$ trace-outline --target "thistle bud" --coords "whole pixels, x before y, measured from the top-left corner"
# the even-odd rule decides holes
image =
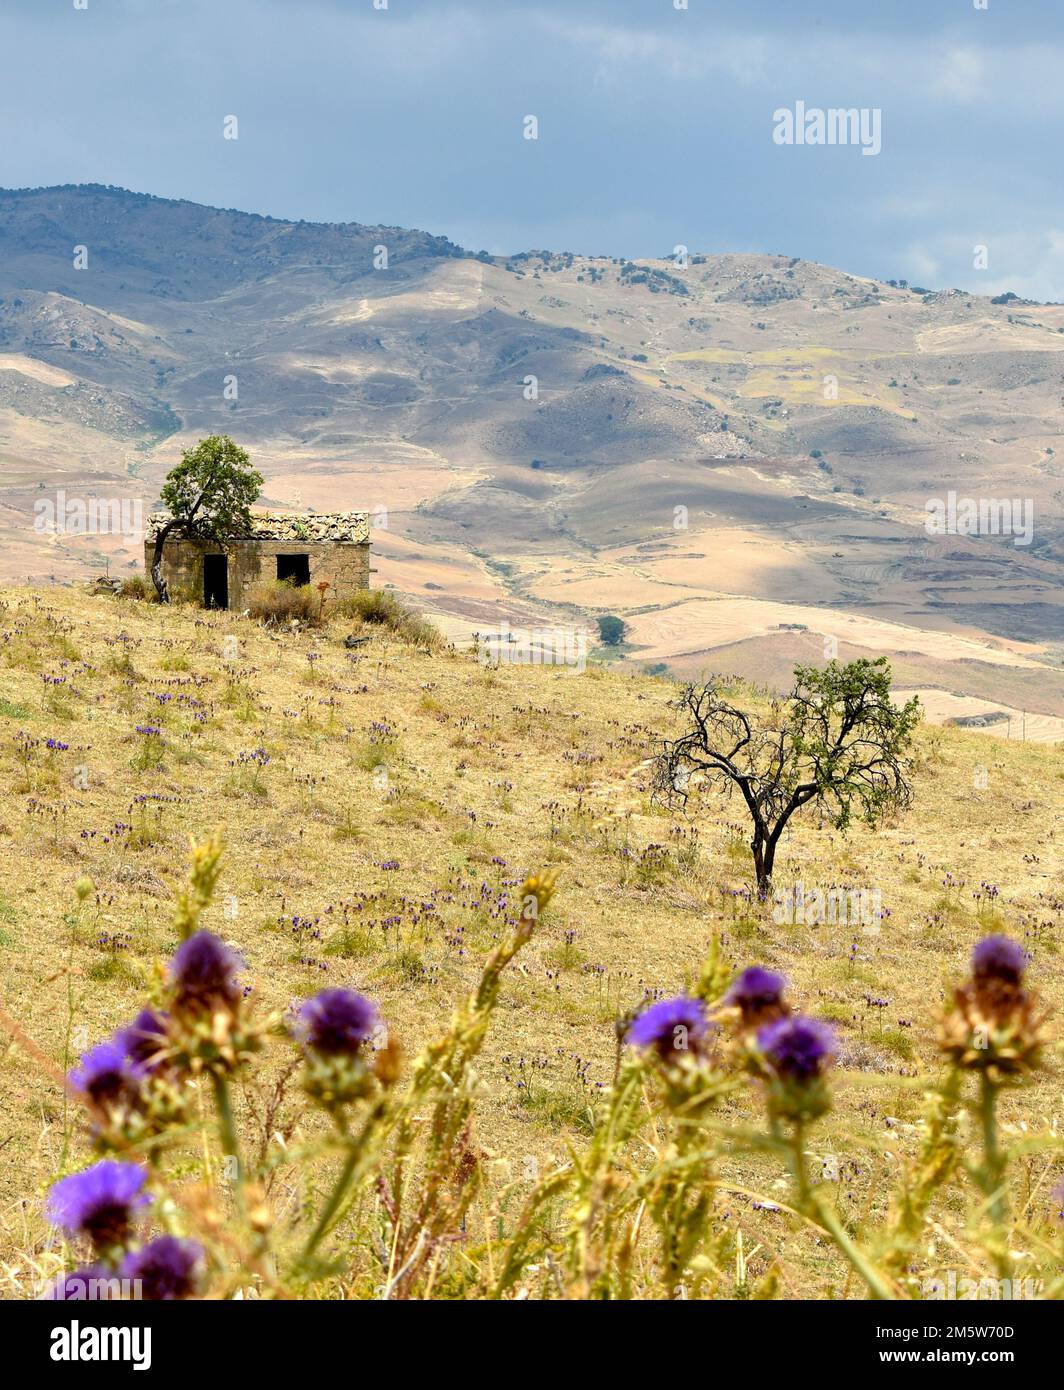
[[[768,1083],[768,1099],[770,1110],[777,1116],[794,1121],[815,1119],[830,1109],[830,1096],[826,1081],[826,1073],[838,1051],[834,1032],[829,1025],[813,1018],[798,1015],[779,1019],[762,1027],[757,1034],[756,1044],[764,1075]]]
[[[130,1239],[136,1212],[152,1200],[143,1190],[148,1174],[139,1164],[105,1160],[84,1171],[68,1176],[55,1183],[50,1192],[46,1215],[53,1224],[63,1227],[70,1236],[83,1235],[88,1237],[99,1255],[107,1257],[124,1248]]]
[[[941,1020],[939,1046],[956,1067],[984,1073],[991,1082],[998,1083],[1006,1078],[1020,1076],[1038,1067],[1046,1038],[1044,1030],[1045,1015],[1040,1012],[1036,994],[1022,985],[1028,960],[1020,944],[1004,936],[992,936],[979,941],[972,952],[971,979],[955,991],[953,1001]]]
[[[702,1050],[709,1032],[709,1026],[701,1000],[685,996],[660,1001],[651,1005],[633,1021],[627,1030],[626,1039],[631,1045],[645,1049],[652,1049],[664,1062],[676,1062],[690,1055],[696,1055]]]
[[[261,1046],[261,1029],[254,1028],[242,1015],[243,987],[239,978],[243,963],[235,952],[209,931],[201,930],[184,939],[171,961],[169,972],[171,1011],[170,1033],[176,1068],[197,1074],[205,1070],[223,1074],[234,1071]]]
[[[725,997],[725,1005],[738,1010],[740,1028],[745,1032],[754,1031],[789,1014],[790,1010],[783,998],[785,983],[784,977],[761,966],[751,966],[742,972],[733,983]]]
[[[293,1032],[304,1048],[307,1066],[303,1084],[309,1095],[326,1109],[334,1112],[340,1107],[367,1094],[373,1088],[374,1076],[366,1060],[364,1046],[378,1026],[379,1016],[375,1005],[363,996],[343,987],[323,991],[306,1002],[298,1012]]]

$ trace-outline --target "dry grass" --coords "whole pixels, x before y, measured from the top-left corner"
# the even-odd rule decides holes
[[[248,610],[250,618],[273,625],[281,625],[294,621],[309,622],[316,619],[321,605],[319,596],[310,585],[298,585],[288,580],[272,580],[257,584],[249,591]]]
[[[258,1003],[278,1009],[326,984],[348,984],[376,997],[409,1055],[443,1027],[498,932],[498,895],[527,871],[555,864],[563,870],[552,912],[505,991],[483,1059],[478,1141],[518,1177],[583,1140],[597,1085],[612,1078],[615,1017],[655,990],[676,991],[694,976],[715,928],[736,968],[757,959],[783,969],[801,1006],[838,1022],[844,1045],[836,1108],[817,1130],[817,1146],[841,1161],[840,1204],[855,1221],[875,1214],[903,1156],[914,1151],[921,1076],[934,1064],[934,1012],[979,934],[1001,926],[1026,942],[1034,957],[1031,978],[1059,1011],[1064,995],[1060,959],[1062,852],[1056,826],[1064,797],[1064,761],[1055,749],[993,743],[956,730],[923,730],[914,810],[876,835],[859,828],[846,838],[805,818],[782,847],[776,883],[877,888],[889,913],[877,934],[847,925],[781,925],[745,903],[749,867],[738,805],[717,804],[692,829],[649,803],[646,762],[672,724],[670,683],[649,677],[522,667],[482,668],[466,653],[420,650],[383,623],[362,626],[372,641],[350,653],[342,645],[349,621],[283,636],[230,614],[91,597],[59,589],[0,594],[0,776],[8,790],[0,817],[0,985],[6,1008],[56,1066],[130,1017],[172,947],[170,893],[182,880],[187,839],[225,823],[228,847],[219,895],[205,923],[242,949]],[[14,1042],[0,1042],[0,1262],[44,1249],[38,1198],[78,1137],[55,1081]],[[839,1290],[838,1264],[803,1229],[735,1194],[755,1277],[773,1250],[792,1294]],[[1040,1128],[1059,1119],[1059,1084],[1050,1076],[1005,1101],[1005,1123]],[[1030,1159],[1024,1201],[1041,1212],[1058,1174]],[[774,1176],[738,1168],[727,1176],[739,1189]],[[86,873],[97,889],[79,910],[72,886]]]

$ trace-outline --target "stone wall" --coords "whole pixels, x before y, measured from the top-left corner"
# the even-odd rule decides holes
[[[163,574],[173,593],[202,602],[204,594],[204,556],[227,554],[229,608],[240,611],[248,606],[250,591],[256,583],[277,579],[277,555],[306,555],[309,559],[311,587],[325,580],[332,586],[326,598],[329,603],[370,587],[370,546],[368,542],[314,541],[234,540],[224,550],[213,542],[177,539],[165,542],[163,558]],[[155,543],[148,541],[145,545],[145,569],[149,578]]]

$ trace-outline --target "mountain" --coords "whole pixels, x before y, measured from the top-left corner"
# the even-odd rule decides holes
[[[457,640],[491,624],[573,623],[614,611],[628,622],[626,658],[686,673],[718,668],[779,685],[795,662],[866,652],[891,654],[900,684],[924,691],[934,717],[1029,710],[1027,736],[1052,737],[1064,710],[1064,473],[1059,419],[1064,379],[1064,306],[881,283],[782,255],[723,255],[631,262],[542,251],[495,258],[421,232],[379,226],[296,223],[94,186],[0,191],[0,578],[71,579],[140,563],[134,540],[34,531],[34,502],[57,495],[155,498],[160,481],[186,444],[209,431],[234,434],[267,477],[265,504],[375,510],[378,578],[415,596]],[[927,504],[1015,499],[1016,534],[927,534]]]

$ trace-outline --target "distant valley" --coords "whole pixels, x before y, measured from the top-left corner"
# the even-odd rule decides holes
[[[795,663],[888,654],[899,686],[922,691],[934,719],[1004,713],[1010,737],[1060,739],[1064,707],[1064,306],[874,281],[783,255],[711,255],[633,262],[546,251],[496,258],[421,232],[377,226],[294,223],[93,186],[0,192],[0,583],[75,581],[141,564],[132,538],[34,530],[34,501],[59,493],[154,501],[162,478],[188,443],[209,432],[232,433],[266,476],[266,506],[373,511],[376,579],[410,594],[457,642],[507,621],[512,627],[582,623],[612,612],[628,624],[623,660],[684,675],[719,669],[780,686]],[[1034,509],[1030,535],[928,534],[926,506],[954,498],[1014,500]]]

